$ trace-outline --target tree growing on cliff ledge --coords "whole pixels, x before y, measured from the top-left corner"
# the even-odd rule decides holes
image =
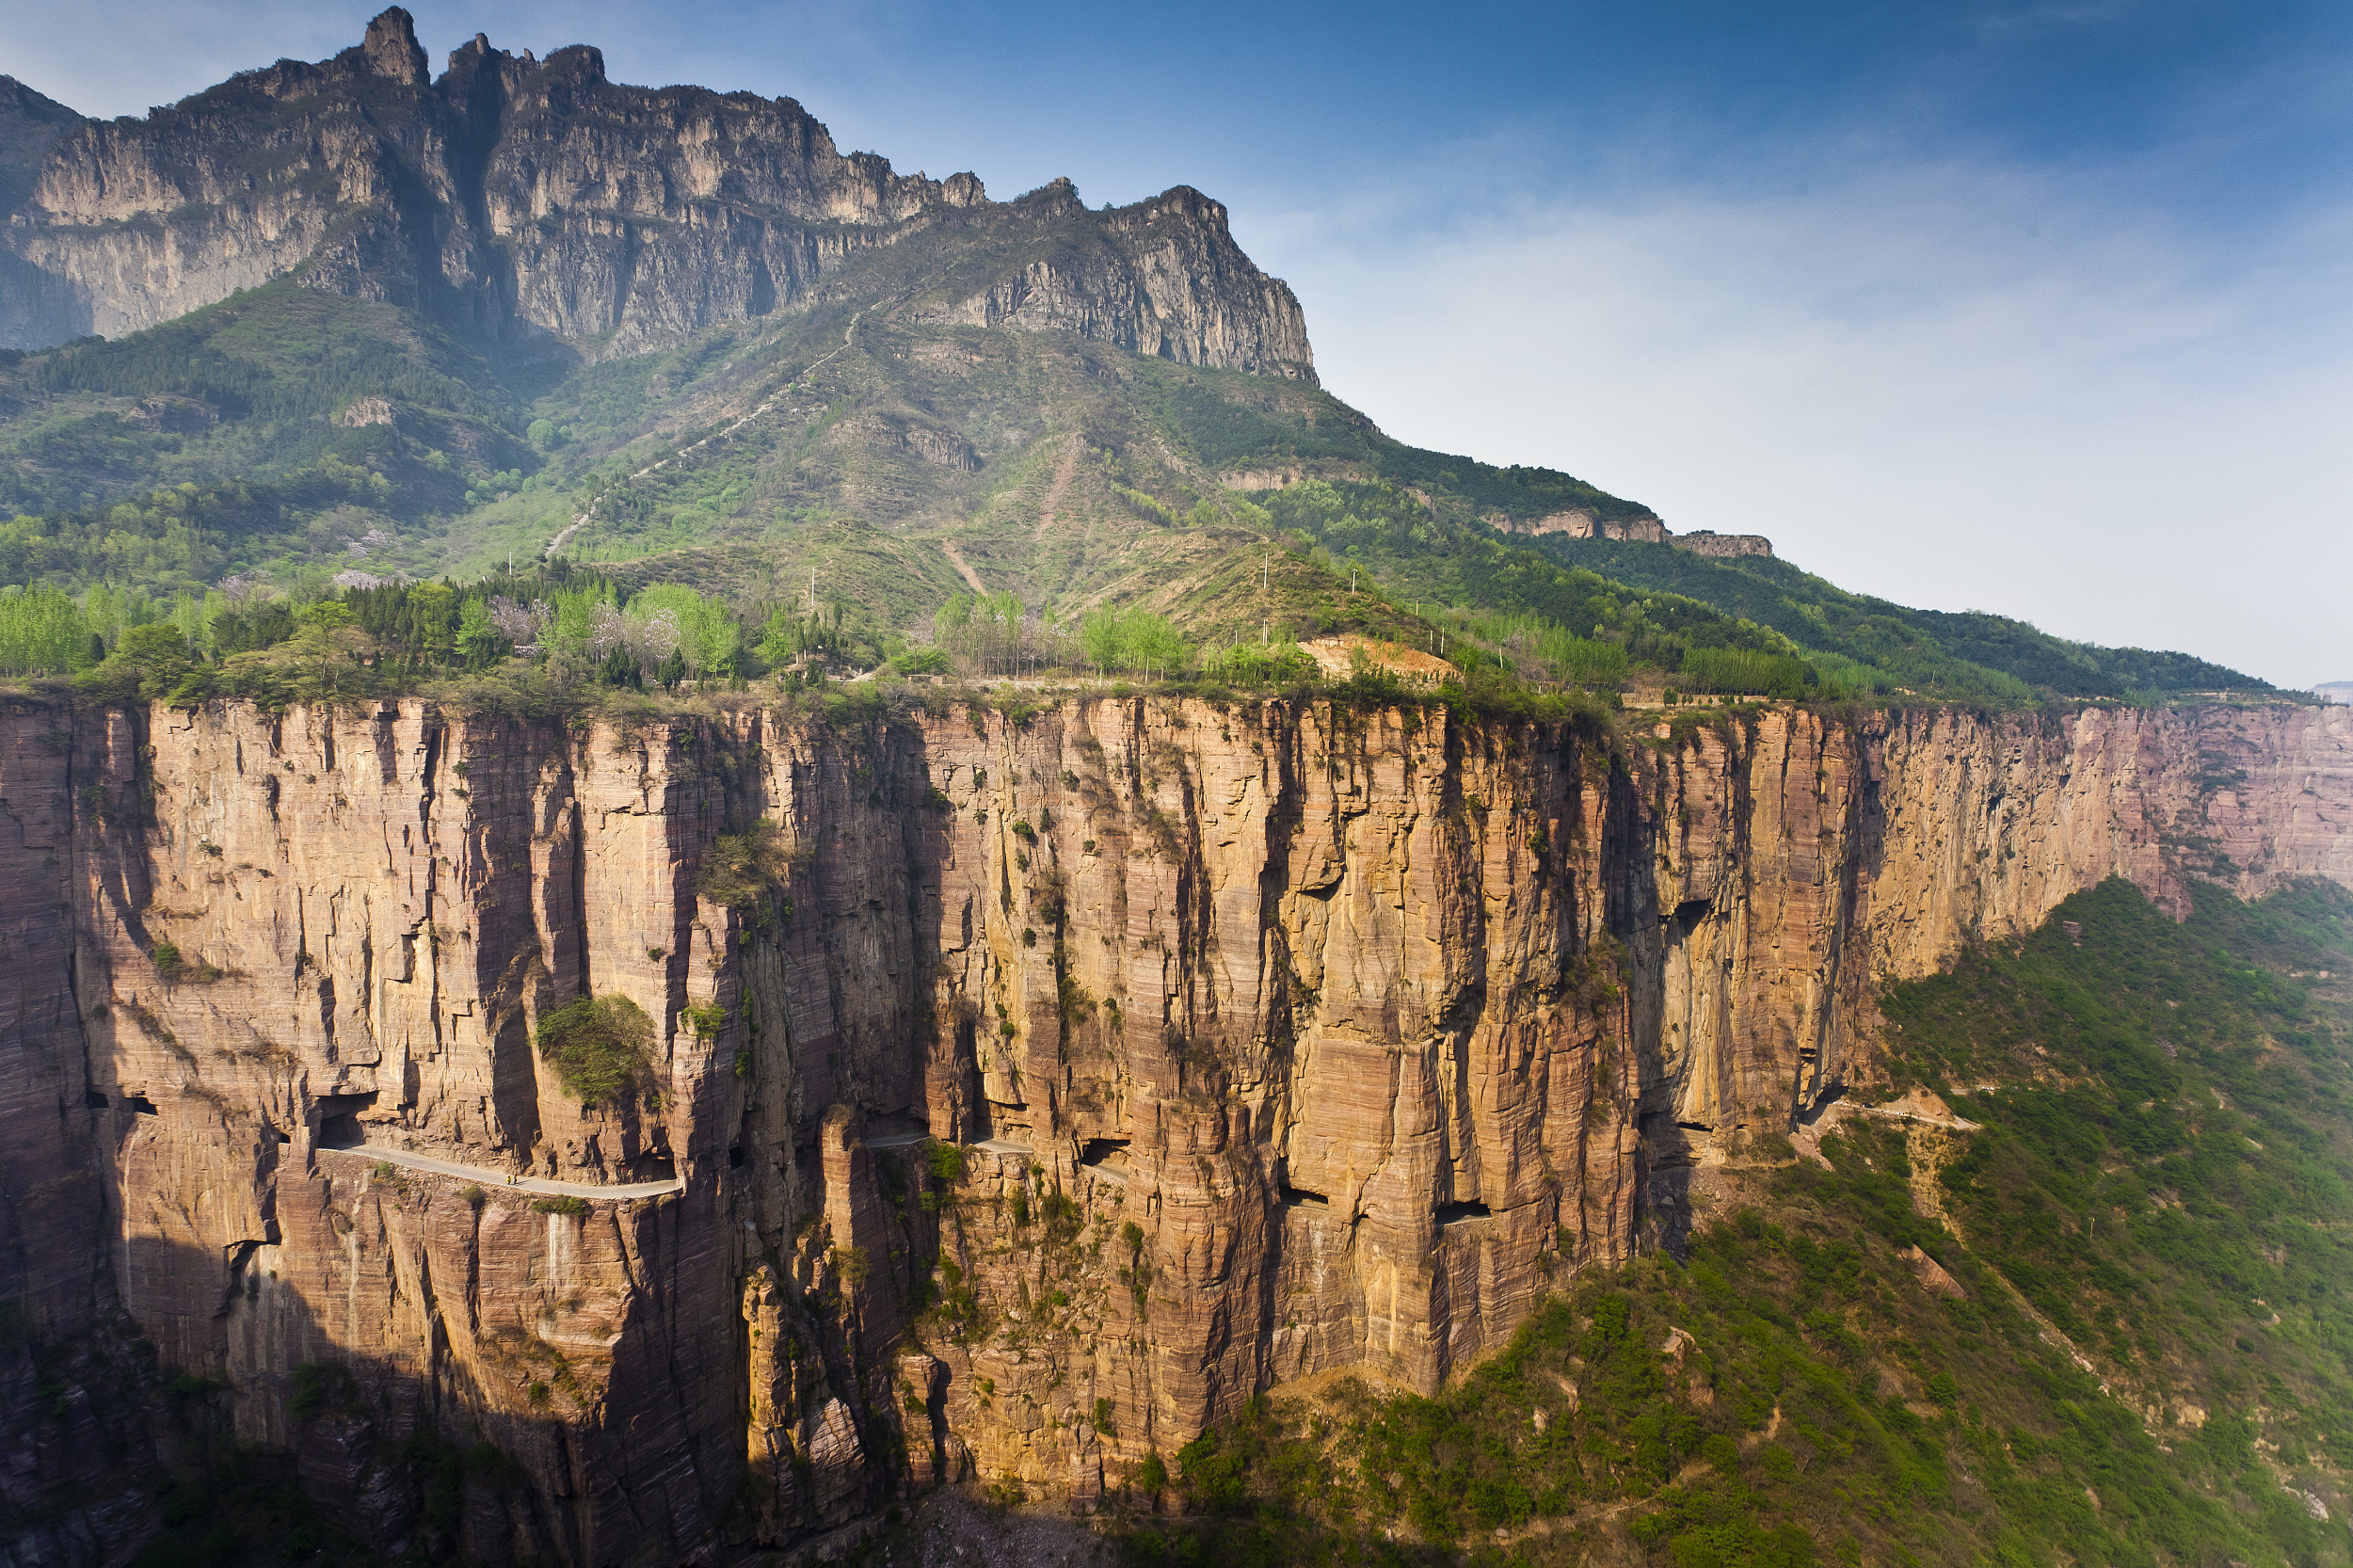
[[[639,1005],[624,996],[611,995],[576,1001],[541,1018],[536,1029],[537,1050],[554,1068],[566,1090],[587,1106],[621,1103],[649,1081],[652,1076],[654,1033],[651,1020]]]

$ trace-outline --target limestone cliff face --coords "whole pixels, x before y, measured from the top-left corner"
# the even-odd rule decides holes
[[[1120,212],[1090,214],[1064,181],[1016,203],[990,202],[975,176],[899,175],[878,155],[840,152],[824,126],[792,101],[689,88],[640,88],[608,83],[599,51],[576,45],[541,59],[497,51],[479,34],[432,79],[406,11],[379,15],[361,44],[316,65],[288,60],[248,73],[141,120],[83,121],[12,83],[1,82],[0,124],[24,168],[0,168],[0,346],[40,346],[90,331],[117,337],[276,279],[416,308],[479,336],[553,333],[604,354],[636,353],[710,326],[808,307],[832,291],[856,303],[908,293],[897,282],[869,290],[839,277],[859,257],[909,243],[938,252],[934,272],[958,280],[923,307],[940,317],[1014,328],[1057,328],[1192,363],[1312,378],[1312,356],[1297,300],[1234,245],[1223,208],[1184,188]]]
[[[1743,1128],[1769,1128],[1877,1070],[1881,979],[1930,971],[1967,939],[2028,927],[2064,895],[2115,873],[2178,903],[2196,875],[2253,894],[2290,875],[2353,876],[2353,714],[2340,709],[2082,713],[2033,722],[1924,713],[1851,726],[1796,712],[1628,744],[1426,712],[1096,699],[1031,715],[918,712],[845,732],[754,709],[620,733],[437,712],[412,700],[356,712],[78,712],[24,701],[0,717],[7,1060],[0,1086],[0,1293],[24,1301],[35,1343],[58,1344],[126,1315],[164,1366],[223,1379],[222,1415],[244,1438],[282,1445],[383,1540],[432,1537],[480,1560],[708,1560],[837,1525],[910,1487],[971,1470],[1082,1499],[1273,1381],[1341,1366],[1426,1389],[1514,1327],[1549,1277],[1671,1240],[1691,1222],[1689,1174]],[[537,1019],[578,996],[621,994],[656,1022],[659,1093],[584,1110],[532,1046]],[[451,1522],[422,1515],[393,1457],[413,1432],[495,1443],[519,1467]],[[7,1351],[12,1502],[93,1473],[88,1436],[32,1411],[33,1351]],[[732,909],[696,891],[718,840],[765,821],[777,829],[773,887]]]

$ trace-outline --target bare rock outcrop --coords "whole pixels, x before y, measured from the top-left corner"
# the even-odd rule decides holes
[[[1681,550],[1712,559],[1733,559],[1746,557],[1772,558],[1773,552],[1770,539],[1761,535],[1723,535],[1706,529],[1689,533],[1669,535],[1665,541]]]
[[[1529,519],[1513,519],[1498,513],[1486,519],[1498,531],[1530,536],[1556,535],[1570,538],[1598,538],[1645,543],[1661,543],[1710,559],[1771,558],[1774,552],[1769,539],[1760,535],[1724,535],[1703,529],[1683,535],[1673,532],[1658,519],[1649,515],[1603,519],[1587,510],[1573,509]]]
[[[221,1380],[220,1416],[240,1438],[296,1448],[309,1475],[384,1539],[426,1527],[399,1491],[396,1456],[412,1434],[495,1443],[520,1480],[470,1502],[458,1528],[473,1557],[680,1560],[792,1542],[968,1471],[1082,1503],[1274,1381],[1339,1367],[1431,1388],[1513,1330],[1551,1278],[1673,1242],[1694,1221],[1689,1173],[1718,1141],[1773,1128],[1880,1070],[1879,984],[1933,970],[1968,940],[2027,929],[2066,895],[2118,874],[2179,908],[2200,876],[2251,895],[2296,875],[2353,881],[2353,715],[2339,708],[2083,712],[2037,719],[1915,712],[1849,724],[1797,710],[1629,741],[1426,711],[1074,698],[1028,715],[911,710],[844,730],[757,709],[620,731],[439,712],[412,699],[351,711],[77,712],[24,700],[0,716],[7,1074],[0,1080],[0,1283],[44,1345],[140,1334],[159,1365]],[[655,1068],[644,1093],[585,1107],[534,1047],[538,1020],[582,996],[625,996],[653,1022]],[[767,845],[763,888],[707,896],[703,868],[723,834]],[[62,1429],[10,1473],[68,1476],[78,1462]],[[33,1393],[29,1353],[1,1386],[14,1432]]]
[[[0,78],[0,119],[14,162],[0,165],[0,346],[42,346],[91,332],[119,337],[283,277],[316,289],[415,307],[468,333],[496,338],[549,332],[610,355],[638,352],[713,325],[802,309],[839,294],[904,299],[904,290],[843,276],[860,258],[915,236],[963,260],[936,269],[955,285],[915,304],[919,315],[1013,328],[1063,330],[1183,362],[1313,378],[1312,356],[1297,300],[1233,243],[1222,206],[1182,187],[1124,210],[1090,213],[1064,180],[1011,203],[990,202],[975,175],[903,175],[874,153],[844,153],[797,102],[694,88],[640,88],[611,83],[594,47],[509,55],[476,34],[433,80],[408,13],[394,7],[372,22],[363,43],[318,64],[281,59],[139,120],[87,120]]]

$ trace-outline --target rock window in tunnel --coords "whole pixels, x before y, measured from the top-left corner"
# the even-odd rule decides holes
[[[348,1149],[361,1147],[364,1143],[364,1134],[359,1119],[360,1112],[373,1107],[377,1096],[370,1095],[322,1096],[315,1102],[319,1116],[316,1146],[328,1149]]]
[[[1436,1221],[1441,1227],[1488,1219],[1492,1210],[1482,1202],[1473,1200],[1441,1205],[1436,1211]]]

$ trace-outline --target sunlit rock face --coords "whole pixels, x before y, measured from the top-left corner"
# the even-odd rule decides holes
[[[2199,875],[2251,895],[2296,875],[2353,879],[2353,712],[2092,710],[2037,721],[1929,712],[1848,724],[1800,711],[1625,739],[1425,710],[1106,698],[1005,714],[913,710],[840,728],[760,708],[616,730],[442,712],[413,700],[269,715],[240,706],[104,712],[20,701],[0,716],[6,1078],[0,1080],[0,1286],[42,1338],[138,1334],[161,1365],[213,1378],[237,1436],[292,1449],[317,1491],[387,1542],[435,1530],[481,1560],[680,1560],[799,1539],[968,1472],[1082,1500],[1277,1380],[1343,1367],[1428,1390],[1513,1330],[1549,1280],[1676,1240],[1696,1219],[1694,1168],[1879,1072],[1879,984],[1935,970],[1970,939],[2028,929],[2067,894],[2121,874],[2179,909]],[[583,996],[625,996],[653,1023],[651,1070],[633,1093],[584,1107],[534,1044],[540,1019]],[[425,1517],[396,1478],[399,1447],[417,1432],[498,1446],[516,1468],[451,1521]],[[765,890],[721,904],[702,891],[719,840],[774,824]],[[87,1468],[69,1426],[40,1454],[49,1485]],[[30,1376],[6,1384],[13,1422],[34,1395]]]
[[[1125,209],[1090,213],[1065,180],[1011,202],[990,201],[974,175],[901,175],[877,154],[839,152],[827,130],[792,101],[689,88],[639,88],[608,82],[599,50],[573,45],[540,60],[494,49],[478,34],[432,79],[406,12],[393,8],[373,22],[364,42],[317,65],[281,59],[139,120],[88,120],[12,82],[1,95],[0,346],[40,347],[91,332],[117,338],[276,280],[417,308],[467,335],[499,339],[552,333],[596,356],[639,353],[709,327],[839,301],[852,307],[884,298],[920,318],[1016,329],[1057,329],[1185,363],[1312,378],[1312,350],[1290,290],[1259,271],[1231,238],[1225,207],[1183,186]],[[920,253],[913,284],[893,269]]]

